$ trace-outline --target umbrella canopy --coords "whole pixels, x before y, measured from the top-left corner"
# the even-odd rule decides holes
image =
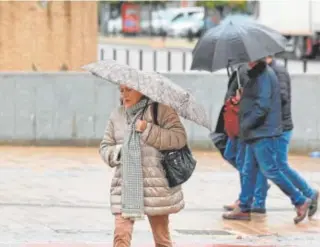
[[[101,78],[105,79],[110,82],[117,85],[121,84],[138,91],[152,100],[172,107],[181,117],[192,121],[211,130],[211,123],[208,118],[204,108],[201,104],[198,104],[193,96],[187,91],[167,78],[160,74],[155,72],[146,72],[138,70],[129,66],[120,64],[115,61],[110,59],[111,60],[105,60],[93,63],[83,66],[84,69]]]
[[[204,70],[213,72],[226,67],[259,60],[265,57],[279,53],[284,51],[286,39],[278,32],[263,25],[249,19],[235,22],[230,19],[225,21],[216,27],[208,30],[197,43],[193,51],[193,59],[191,67],[192,70]]]

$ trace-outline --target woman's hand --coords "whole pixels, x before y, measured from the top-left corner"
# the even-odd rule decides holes
[[[238,104],[241,98],[243,92],[243,88],[241,88],[236,91],[236,95],[233,97],[231,97],[231,100],[233,104]]]
[[[147,127],[147,121],[138,119],[136,123],[136,131],[142,133]]]

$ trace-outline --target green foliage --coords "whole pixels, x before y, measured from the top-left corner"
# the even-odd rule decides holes
[[[161,4],[166,2],[168,1],[163,0],[161,1],[140,1],[137,3],[144,4],[148,4],[152,3],[154,5]]]
[[[156,4],[161,4],[167,2],[166,0],[161,0],[163,1],[159,0],[157,1],[151,0],[137,1],[129,0],[125,1],[117,0],[100,0],[99,3],[104,2],[104,3],[108,3],[112,5],[118,5],[125,2],[129,2],[130,4],[130,2],[140,4],[151,4],[149,3]]]
[[[209,9],[214,9],[223,8],[226,6],[228,6],[232,8],[233,9],[241,10],[245,10],[247,5],[247,1],[245,0],[234,1],[230,0],[223,0],[219,1],[197,1],[196,5],[205,7]]]

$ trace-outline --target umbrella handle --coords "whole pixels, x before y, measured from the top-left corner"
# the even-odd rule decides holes
[[[228,78],[230,78],[230,70],[229,69],[230,67],[229,66],[226,68],[227,72]]]
[[[239,68],[238,67],[236,68],[237,80],[238,88],[241,88],[240,77],[239,72]]]

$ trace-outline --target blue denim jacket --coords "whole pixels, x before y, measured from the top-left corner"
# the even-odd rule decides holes
[[[240,110],[239,114],[240,122],[240,133],[239,137],[244,141],[249,142],[259,138],[280,136],[282,134],[281,103],[280,89],[277,77],[272,69],[263,62],[260,62],[252,69],[248,73],[250,79],[248,83],[245,85],[240,103]]]

